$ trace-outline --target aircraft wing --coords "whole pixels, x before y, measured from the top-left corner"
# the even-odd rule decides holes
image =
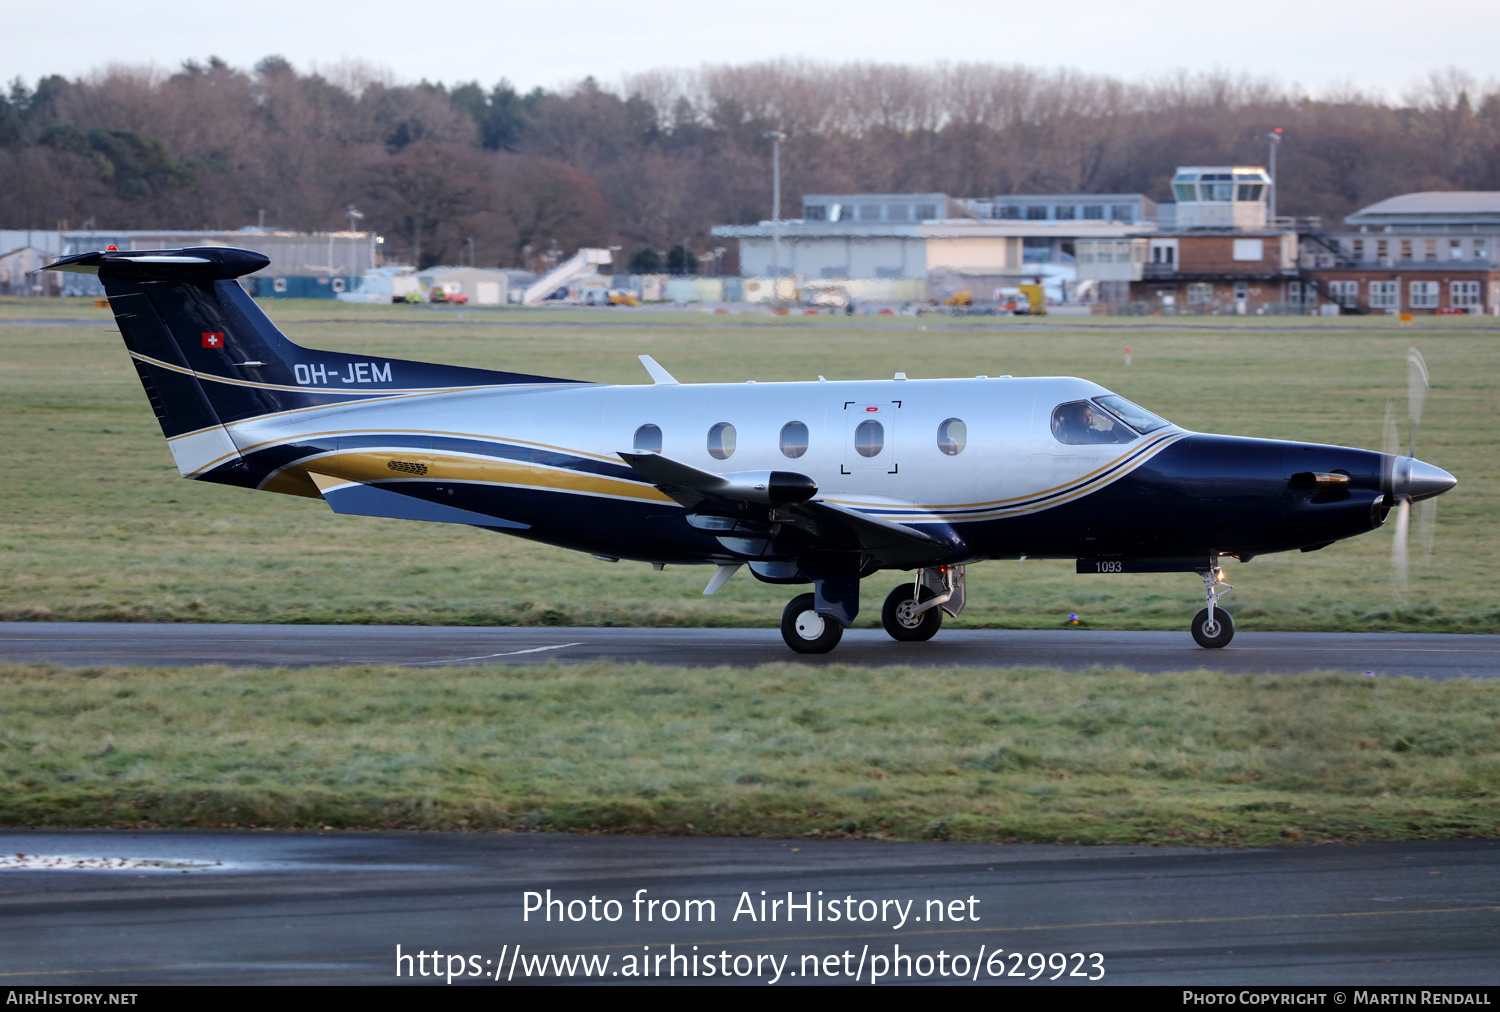
[[[657,454],[619,451],[618,455],[646,480],[690,510],[719,508],[734,511],[746,504],[775,507],[776,521],[796,527],[812,535],[821,550],[866,552],[883,566],[903,567],[938,562],[964,547],[961,538],[945,527],[948,537],[934,536],[921,530],[813,498],[819,489],[808,476],[791,472],[771,471],[713,474]]]
[[[912,527],[864,514],[856,510],[822,501],[810,501],[778,509],[778,516],[791,516],[796,524],[816,535],[822,547],[832,549],[863,550],[883,566],[899,567],[930,564],[951,556],[955,546]]]
[[[734,472],[722,475],[704,471],[653,452],[617,451],[618,455],[639,474],[663,492],[690,509],[697,508],[706,502],[719,504],[750,503],[761,505],[777,505],[808,500],[818,493],[818,487],[809,476],[787,471]]]

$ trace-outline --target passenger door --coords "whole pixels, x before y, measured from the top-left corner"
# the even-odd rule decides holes
[[[899,473],[896,446],[896,427],[902,400],[869,402],[849,400],[842,403],[841,415],[844,433],[844,448],[841,474],[868,473]]]

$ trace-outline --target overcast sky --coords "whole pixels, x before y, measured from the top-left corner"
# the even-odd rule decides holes
[[[1454,65],[1484,80],[1495,76],[1500,4],[1493,0],[1429,0],[1420,4],[1390,0],[1271,0],[1176,4],[1074,0],[1056,6],[1000,0],[936,0],[920,4],[890,0],[767,0],[738,3],[576,0],[563,4],[452,0],[431,4],[369,0],[362,2],[149,0],[136,4],[87,3],[75,6],[30,2],[8,8],[0,48],[0,75],[32,84],[46,73],[76,77],[111,63],[152,64],[166,71],[213,54],[247,69],[266,54],[283,54],[301,71],[353,58],[386,66],[399,81],[494,82],[503,76],[522,88],[557,87],[590,75],[611,86],[633,71],[785,57],[889,62],[986,61],[1072,68],[1136,79],[1177,68],[1220,69],[1264,75],[1317,92],[1344,84],[1394,97],[1429,72]]]

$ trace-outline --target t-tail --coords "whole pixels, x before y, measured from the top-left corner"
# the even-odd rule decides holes
[[[546,377],[306,349],[283,336],[235,279],[268,267],[269,258],[251,251],[222,246],[171,250],[90,252],[61,258],[44,269],[98,274],[129,353],[182,475],[243,485],[249,475],[239,475],[240,453],[227,426],[261,416],[376,399],[484,387],[575,382]]]

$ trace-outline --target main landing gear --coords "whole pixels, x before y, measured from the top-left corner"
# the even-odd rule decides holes
[[[1233,587],[1223,582],[1223,570],[1214,559],[1208,571],[1203,574],[1207,606],[1194,617],[1191,628],[1193,638],[1201,647],[1215,649],[1224,647],[1232,640],[1235,629],[1232,615],[1218,606],[1218,599]]]
[[[939,566],[918,570],[913,581],[900,584],[886,597],[881,614],[883,628],[895,641],[918,642],[930,639],[940,630],[944,613],[957,616],[965,604],[965,572],[963,566]],[[816,609],[815,594],[803,594],[792,600],[783,611],[781,630],[784,640],[792,650],[805,655],[830,652],[842,639],[843,627],[837,619],[820,614]]]
[[[917,570],[914,581],[896,586],[887,597],[882,609],[882,626],[895,641],[918,642],[931,639],[940,629],[944,612],[957,617],[965,603],[965,571],[963,566],[940,566]]]
[[[784,610],[781,622],[781,631],[785,642],[793,651],[804,654],[818,654],[830,652],[842,639],[843,627],[836,620],[822,616],[815,609],[815,594],[807,593],[794,598]]]

